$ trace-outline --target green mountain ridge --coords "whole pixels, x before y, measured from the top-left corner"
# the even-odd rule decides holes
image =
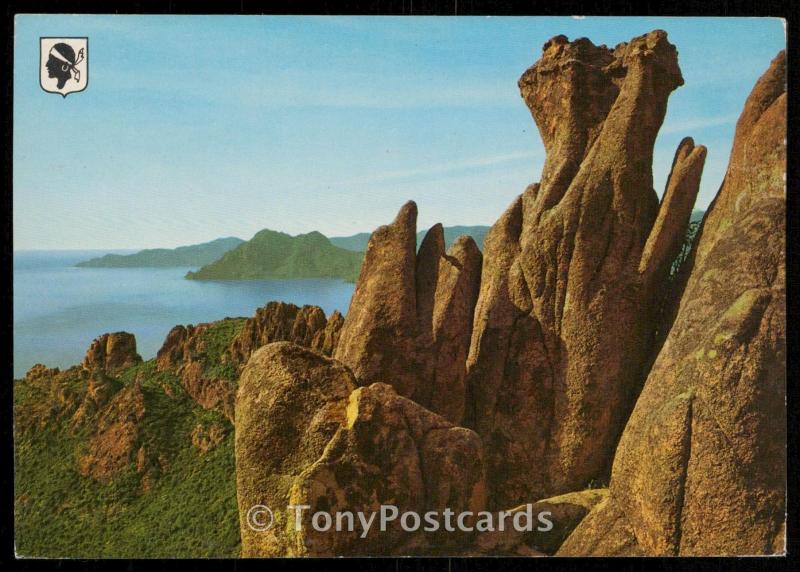
[[[202,267],[198,271],[187,273],[186,278],[196,280],[237,280],[279,278],[283,279],[306,278],[337,278],[353,282],[357,279],[364,253],[344,249],[333,245],[329,239],[317,231],[295,236],[291,236],[285,233],[264,229],[256,234],[251,240],[226,253],[219,259]]]
[[[76,267],[91,268],[173,267],[200,267],[218,259],[227,252],[235,248],[245,241],[236,237],[226,237],[204,243],[178,247],[173,249],[158,248],[154,249],[146,249],[129,255],[109,254],[78,263]]]
[[[206,243],[169,249],[149,249],[127,255],[111,254],[78,263],[77,267],[100,268],[141,267],[198,267],[199,270],[187,273],[186,278],[197,280],[224,280],[320,278],[336,278],[354,282],[357,278],[371,233],[364,232],[342,237],[328,237],[317,231],[295,236],[265,228],[248,241],[233,237],[222,238]],[[457,225],[443,228],[446,249],[461,235],[471,236],[482,251],[486,235],[491,227],[480,225]],[[693,223],[701,220],[706,211],[695,209],[690,216]],[[428,229],[417,232],[417,248],[421,243]]]
[[[458,236],[465,235],[471,236],[475,241],[478,247],[482,250],[485,236],[491,227],[482,225],[464,226],[466,225],[457,225],[443,228],[444,232],[445,246],[447,248],[455,241]],[[342,237],[329,237],[330,242],[336,246],[349,250],[362,252],[366,250],[371,233],[365,232]],[[422,240],[427,232],[427,229],[417,232],[417,248],[421,245]]]

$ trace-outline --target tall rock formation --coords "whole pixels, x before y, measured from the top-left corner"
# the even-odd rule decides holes
[[[417,206],[410,201],[404,205],[393,222],[376,230],[370,238],[364,260],[334,357],[350,367],[356,377],[364,384],[380,381],[391,383],[401,395],[412,395],[416,385],[415,360],[416,312],[417,301],[415,283]]]
[[[443,227],[438,223],[425,235],[418,253],[416,249],[416,227],[417,207],[412,201],[402,207],[393,223],[376,229],[370,239],[362,268],[334,356],[351,368],[361,386],[381,381],[392,385],[400,395],[407,397],[457,423],[461,422],[465,406],[465,357],[468,350],[472,319],[480,281],[481,254],[472,238],[462,235],[445,253]]]
[[[704,219],[689,266],[691,271],[673,324],[620,441],[614,461],[609,498],[592,511],[561,547],[561,555],[611,554],[690,555],[768,554],[783,551],[786,490],[786,332],[785,285],[786,57],[781,52],[755,86],[738,121],[729,165],[722,187]]]
[[[432,344],[430,348],[431,364],[430,382],[419,384],[414,399],[453,422],[459,424],[463,420],[466,404],[466,361],[470,342],[474,309],[480,287],[482,255],[473,239],[467,236],[460,236],[440,259],[430,327]]]
[[[494,506],[501,508],[579,488],[607,472],[615,445],[646,374],[666,273],[684,238],[704,162],[705,149],[686,139],[679,145],[661,208],[652,184],[653,145],[665,113],[669,94],[683,83],[676,52],[663,31],[655,31],[609,49],[582,38],[571,43],[562,35],[545,43],[541,59],[523,74],[518,85],[542,136],[547,154],[540,184],[531,185],[507,210],[486,236],[481,286],[468,360],[469,424],[482,436],[487,453],[489,484]]]

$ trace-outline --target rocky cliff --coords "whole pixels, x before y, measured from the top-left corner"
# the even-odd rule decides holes
[[[675,49],[660,30],[610,49],[582,39],[571,43],[561,35],[545,44],[541,58],[519,81],[520,89],[544,140],[547,155],[541,182],[530,186],[490,230],[484,244],[484,257],[467,238],[444,253],[441,225],[433,226],[416,252],[416,205],[405,205],[393,223],[373,233],[335,357],[352,368],[359,383],[387,382],[407,397],[479,432],[487,449],[490,497],[498,508],[579,488],[607,474],[614,447],[650,364],[668,270],[683,245],[704,162],[705,149],[686,138],[678,148],[661,206],[652,185],[652,150],[670,92],[683,83]]]
[[[255,454],[267,446],[265,435],[248,435],[237,463],[252,475],[240,484],[240,511],[264,489],[275,499],[298,499],[311,505],[358,510],[373,489],[357,475],[371,457],[373,478],[396,482],[408,451],[420,446],[413,434],[407,445],[380,443],[381,435],[405,432],[384,411],[412,408],[418,416],[440,415],[470,438],[446,446],[442,451],[470,450],[484,472],[479,501],[462,490],[455,504],[513,511],[524,502],[555,508],[560,521],[552,536],[503,534],[459,539],[449,553],[672,554],[762,554],[780,549],[785,497],[785,260],[783,223],[785,211],[785,63],[781,55],[753,91],[739,122],[728,174],[693,243],[686,239],[707,151],[687,136],[678,146],[661,201],[652,186],[653,147],[671,92],[683,83],[675,48],[660,30],[611,48],[558,36],[546,43],[540,60],[523,74],[518,85],[548,151],[541,178],[516,198],[486,236],[482,255],[469,239],[458,240],[446,253],[440,224],[431,228],[416,249],[416,204],[406,203],[392,223],[373,232],[333,360],[313,366],[341,377],[323,438],[305,436],[271,461],[300,460],[293,450],[317,447],[286,475],[262,465]],[[258,352],[246,367],[236,406],[247,410],[248,426],[273,428],[267,398],[284,402],[282,391],[300,391],[306,367],[300,349],[270,344]],[[248,555],[390,553],[411,549],[405,538],[386,536],[383,544],[353,544],[348,538],[297,532],[283,522],[277,532],[245,541]],[[355,446],[352,417],[366,395],[382,404],[369,416],[370,438]],[[426,506],[411,474],[401,473],[406,484],[390,495],[412,506]],[[460,482],[479,468],[450,463]],[[255,485],[257,479],[279,479],[281,491]],[[610,480],[610,489],[583,490]]]
[[[296,515],[286,507],[293,505],[308,505],[311,512],[345,510],[366,513],[379,510],[381,505],[393,504],[402,512],[450,509],[480,511],[485,503],[481,444],[478,436],[468,429],[457,427],[412,401],[400,396],[388,385],[379,383],[356,389],[356,379],[346,366],[295,344],[283,342],[266,345],[255,353],[243,371],[236,407],[237,429],[236,436],[237,480],[243,556],[291,556],[361,554],[404,554],[425,547],[431,549],[455,536],[446,534],[432,543],[430,535],[405,533],[399,526],[362,537],[360,531],[319,533],[310,525],[308,512],[300,529],[295,526]],[[254,531],[249,520],[253,505],[271,506],[275,524],[267,531]]]
[[[651,554],[655,555],[764,554],[783,551],[786,492],[786,300],[785,261],[786,57],[781,53],[756,85],[737,124],[733,148],[725,180],[705,218],[690,262],[691,270],[672,328],[657,358],[619,444],[614,460],[609,499],[590,514],[562,547],[561,554]]]
[[[158,371],[155,361],[134,359],[135,343],[132,334],[105,334],[91,345],[86,363],[60,371],[37,364],[24,379],[14,381],[15,503],[15,541],[18,554],[27,556],[87,558],[116,557],[237,556],[240,544],[237,518],[233,455],[233,432],[231,423],[220,411],[204,409],[184,388],[181,380],[170,371]],[[126,342],[108,344],[109,339]]]
[[[262,346],[275,341],[290,341],[321,352],[326,355],[331,355],[338,341],[339,332],[345,319],[338,311],[334,311],[330,318],[326,318],[324,311],[316,306],[307,305],[300,308],[295,305],[282,302],[271,302],[257,310],[254,316],[246,321],[241,331],[232,344],[225,359],[241,368],[256,350]]]

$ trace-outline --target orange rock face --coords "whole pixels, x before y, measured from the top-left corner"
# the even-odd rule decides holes
[[[138,383],[123,389],[116,393],[98,419],[95,436],[90,441],[87,453],[79,459],[78,469],[81,474],[106,484],[132,461],[139,434],[139,423],[145,414],[144,396]]]
[[[98,370],[113,375],[125,369],[142,361],[141,357],[136,351],[136,340],[132,334],[125,332],[105,333],[93,341],[85,356],[82,366],[89,371]]]
[[[756,85],[737,124],[734,145],[724,183],[703,222],[696,247],[689,260],[690,270],[674,323],[648,377],[616,452],[608,501],[595,508],[563,545],[559,554],[643,554],[660,555],[765,554],[783,551],[786,489],[786,416],[785,219],[786,57],[781,52]]]
[[[378,380],[390,383],[403,395],[412,395],[417,383],[417,362],[415,352],[417,295],[415,282],[417,205],[410,202],[404,205],[393,222],[376,230],[370,238],[364,260],[334,357],[350,367],[360,384],[368,384]]]
[[[289,341],[330,355],[336,343],[343,320],[342,315],[335,311],[329,321],[320,307],[307,305],[300,308],[293,304],[273,301],[256,311],[255,316],[247,321],[242,331],[233,342],[227,356],[228,360],[240,367],[244,365],[255,350],[268,343],[279,341]]]
[[[455,241],[447,252],[439,258],[439,266],[430,327],[432,344],[428,351],[431,361],[430,381],[419,385],[413,397],[416,401],[441,415],[453,423],[460,424],[464,417],[466,405],[466,359],[469,347],[474,309],[480,285],[480,270],[482,262],[482,255],[472,238],[462,235]]]
[[[663,291],[661,280],[682,243],[699,182],[706,151],[687,140],[679,146],[662,208],[652,187],[652,157],[654,141],[663,119],[669,94],[683,83],[675,49],[660,30],[609,49],[583,39],[570,43],[562,35],[546,42],[540,61],[524,73],[518,84],[543,138],[548,153],[540,184],[529,187],[492,228],[485,242],[483,275],[468,363],[468,380],[472,403],[470,422],[482,436],[489,455],[490,487],[498,507],[581,488],[606,472],[617,440],[645,376]]]
[[[392,385],[400,395],[407,397],[459,424],[463,417],[466,403],[465,366],[474,308],[480,281],[481,253],[471,237],[459,237],[446,253],[442,226],[438,224],[431,228],[416,252],[416,204],[409,202],[401,208],[394,222],[376,230],[370,238],[364,262],[334,356],[350,367],[361,385],[382,382]]]

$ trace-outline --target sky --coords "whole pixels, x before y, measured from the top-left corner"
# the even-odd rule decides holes
[[[517,88],[518,77],[539,58],[543,44],[552,36],[585,37],[610,47],[659,27],[677,47],[685,85],[673,92],[655,148],[654,187],[661,195],[678,141],[689,135],[709,149],[696,208],[705,208],[717,193],[726,169],[736,121],[755,82],[785,43],[784,21],[774,18],[465,17],[103,16],[20,16],[16,17],[14,68],[13,196],[14,249],[114,249],[172,247],[230,236],[248,239],[263,227],[294,234],[316,230],[333,237],[371,230],[392,220],[402,203],[413,198],[419,206],[418,226],[492,224],[525,187],[539,178],[545,154],[539,134]],[[62,97],[39,87],[39,37],[89,36],[89,82],[87,90]]]

